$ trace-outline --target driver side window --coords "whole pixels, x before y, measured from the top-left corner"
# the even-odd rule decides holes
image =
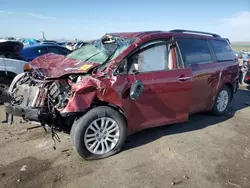
[[[129,71],[130,73],[135,72],[141,72],[139,73],[145,72],[149,72],[167,70],[172,69],[172,59],[171,52],[169,56],[168,50],[169,52],[167,45],[165,44],[161,44],[163,45],[153,46],[132,56],[129,61],[131,64],[130,70]]]

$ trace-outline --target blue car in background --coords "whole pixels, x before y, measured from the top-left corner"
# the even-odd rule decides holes
[[[53,53],[61,55],[67,55],[72,52],[68,49],[64,47],[54,44],[35,44],[37,45],[28,46],[24,48],[21,52],[21,53],[23,57],[26,61],[31,61],[36,58],[42,55],[49,53]]]

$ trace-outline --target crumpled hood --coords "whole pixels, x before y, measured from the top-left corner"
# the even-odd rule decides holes
[[[50,53],[41,56],[33,60],[31,63],[32,68],[39,69],[42,71],[47,78],[58,78],[64,75],[69,74],[87,73],[89,70],[99,65],[99,63],[91,62],[85,62],[73,59],[67,58],[66,56]]]

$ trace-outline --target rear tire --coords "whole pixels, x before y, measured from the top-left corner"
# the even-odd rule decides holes
[[[108,157],[117,153],[121,150],[124,144],[127,134],[127,128],[125,120],[123,116],[119,112],[112,108],[107,106],[99,106],[101,107],[96,107],[87,112],[87,113],[77,120],[74,123],[71,130],[71,137],[73,146],[81,157],[87,160],[92,160],[104,158]]]
[[[229,107],[232,100],[233,94],[230,88],[226,85],[224,85],[220,90],[217,95],[216,98],[214,106],[212,110],[212,113],[217,116],[221,116],[225,114],[226,114],[227,111]]]

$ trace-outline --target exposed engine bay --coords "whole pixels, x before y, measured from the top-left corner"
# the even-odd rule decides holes
[[[10,86],[8,104],[6,108],[6,112],[16,116],[20,116],[27,120],[36,121],[46,124],[50,126],[55,126],[55,123],[52,122],[50,117],[55,117],[55,113],[66,106],[69,100],[70,90],[71,90],[71,86],[69,82],[73,83],[73,80],[67,79],[54,80],[52,81],[44,80],[42,73],[37,70],[32,70],[34,71],[24,73],[16,82],[13,82],[11,88]],[[12,106],[12,110],[10,113],[8,110],[8,106]],[[13,110],[13,105],[15,109]]]

